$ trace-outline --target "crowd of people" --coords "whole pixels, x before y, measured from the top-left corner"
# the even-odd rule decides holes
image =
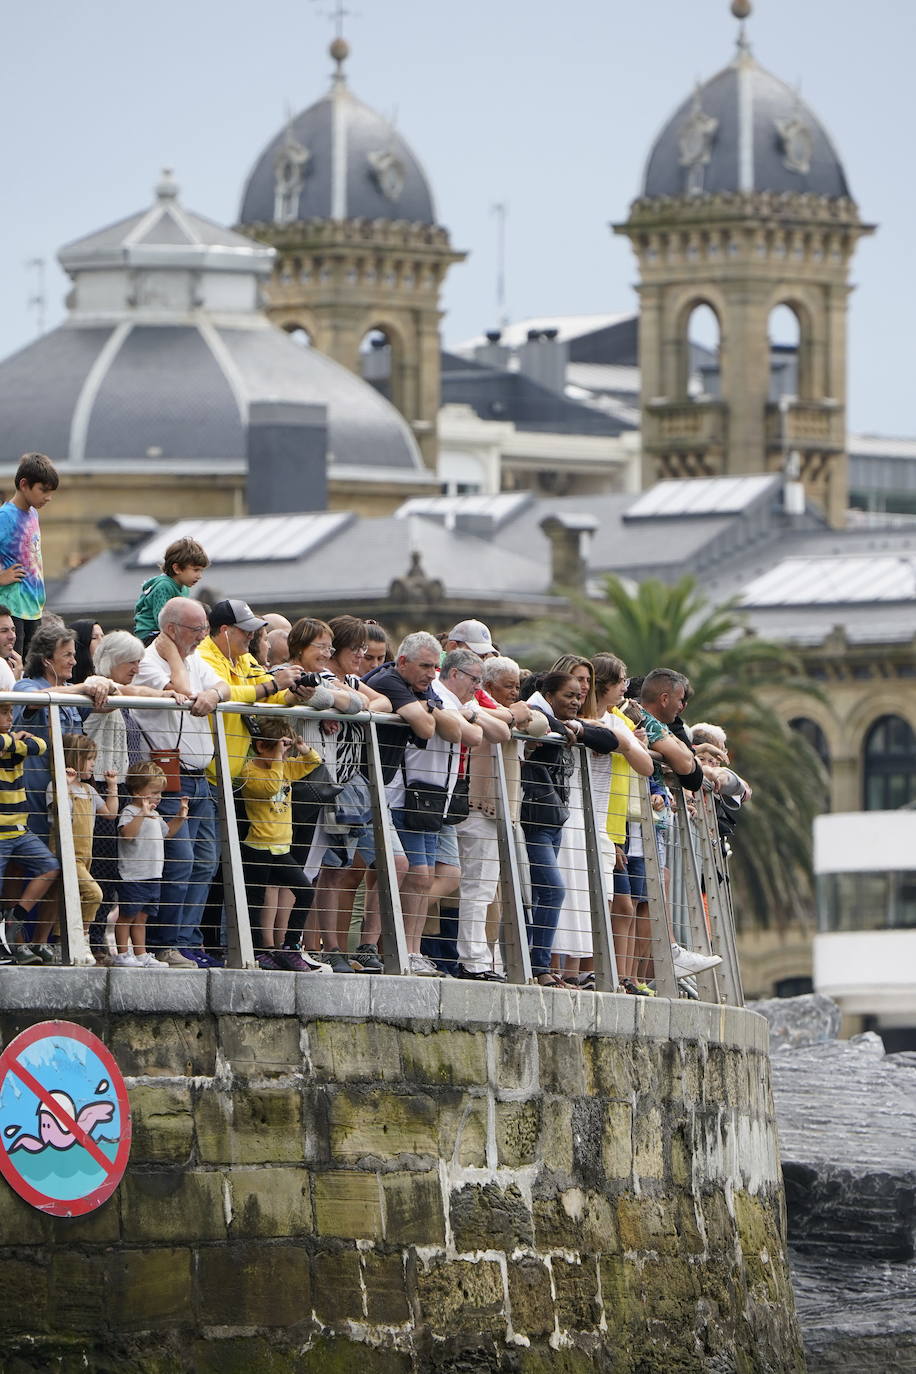
[[[57,475],[44,455],[26,455],[17,474],[16,496],[0,510],[0,686],[13,700],[0,704],[0,961],[25,965],[52,962],[62,917],[62,863],[73,864],[87,943],[81,959],[118,968],[208,969],[223,964],[228,936],[214,751],[219,747],[233,784],[242,869],[254,948],[260,969],[321,973],[383,970],[376,843],[388,832],[411,974],[488,981],[505,979],[502,948],[508,898],[500,851],[501,798],[518,862],[533,977],[544,987],[595,987],[580,745],[590,760],[587,791],[599,840],[621,991],[651,996],[652,960],[638,778],[649,779],[660,865],[664,872],[673,804],[708,778],[732,809],[748,799],[749,789],[730,767],[724,738],[713,725],[695,726],[693,741],[681,720],[690,685],[680,673],[660,666],[637,683],[613,653],[562,657],[545,673],[533,674],[499,651],[485,623],[465,619],[439,638],[421,629],[391,646],[381,625],[352,615],[289,621],[277,613],[256,614],[239,598],[206,605],[189,595],[210,561],[196,540],[180,538],[165,551],[161,573],[139,588],[133,628],[104,632],[91,618],[67,625],[44,607],[37,514],[56,489]],[[50,690],[62,694],[63,766],[52,767],[47,706],[15,697]],[[669,932],[676,976],[685,979],[720,962],[718,956],[683,948]],[[365,713],[375,714],[385,796],[372,802]],[[69,811],[73,854],[62,856],[58,817]],[[220,703],[281,709],[220,712],[219,740],[213,720]],[[300,705],[316,714],[290,715]]]

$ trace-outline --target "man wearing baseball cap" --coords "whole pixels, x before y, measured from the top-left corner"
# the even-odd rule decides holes
[[[498,651],[494,646],[489,628],[482,622],[475,620],[465,620],[455,625],[448,635],[445,647],[446,652],[461,648],[468,648],[482,658],[497,655]]]
[[[285,690],[299,680],[299,668],[283,666],[268,670],[248,651],[253,634],[268,623],[264,618],[255,615],[247,603],[239,599],[226,599],[215,603],[208,614],[210,632],[198,649],[200,656],[231,689],[233,700],[248,703],[268,703],[274,705],[296,705],[298,700]],[[238,776],[248,753],[250,736],[243,716],[234,714],[224,717],[228,758],[231,776]],[[207,772],[211,781],[215,781],[214,764]]]

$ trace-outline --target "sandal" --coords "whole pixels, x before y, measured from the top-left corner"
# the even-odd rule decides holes
[[[535,982],[539,985],[543,987],[557,988],[566,986],[560,976],[548,971],[535,976]]]

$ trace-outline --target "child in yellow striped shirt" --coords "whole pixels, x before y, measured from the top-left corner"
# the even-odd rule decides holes
[[[29,816],[23,779],[25,757],[32,755],[44,755],[47,747],[43,740],[23,730],[12,731],[13,705],[0,702],[0,884],[9,861],[13,858],[24,871],[28,879],[17,904],[7,909],[0,909],[0,963],[33,964],[52,961],[53,953],[47,945],[36,946],[23,941],[23,928],[32,922],[35,909],[54,883],[59,872],[59,864],[44,843],[28,829]]]

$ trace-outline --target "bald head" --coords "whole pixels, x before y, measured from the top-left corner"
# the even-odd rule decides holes
[[[280,630],[288,634],[292,627],[291,622],[285,617],[278,613],[265,613],[262,617],[271,630]]]
[[[289,661],[288,631],[281,628],[270,629],[267,637],[268,655],[268,666],[273,667],[285,664]]]
[[[182,657],[187,657],[203,640],[209,632],[207,616],[201,603],[188,597],[175,597],[166,602],[159,614],[158,621],[161,633],[173,641]]]

